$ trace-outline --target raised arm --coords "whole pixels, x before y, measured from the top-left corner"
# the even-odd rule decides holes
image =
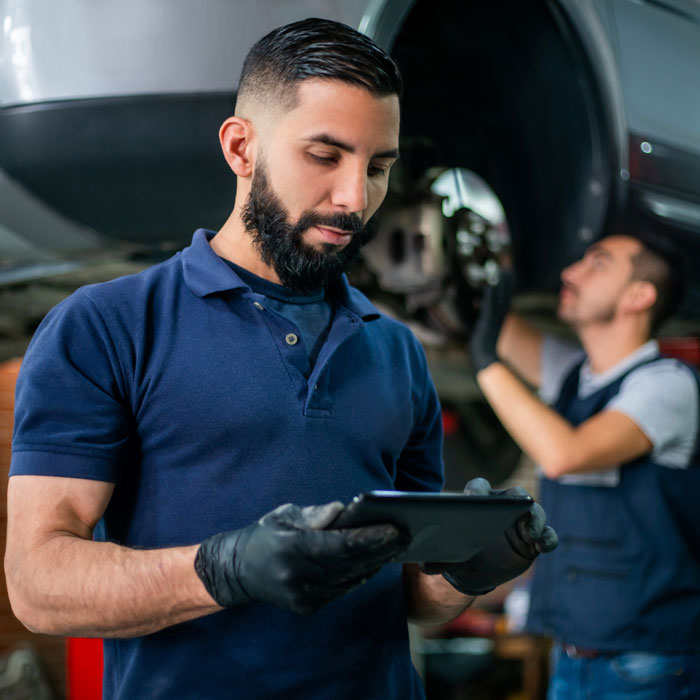
[[[627,462],[650,451],[652,447],[651,441],[635,422],[623,412],[608,410],[594,416],[575,427],[537,398],[521,380],[538,388],[541,378],[542,334],[522,319],[508,312],[513,279],[506,271],[497,286],[487,288],[483,298],[481,313],[472,333],[470,348],[477,381],[485,397],[504,426],[523,451],[539,464],[545,474],[553,479],[565,474],[601,469]]]
[[[630,417],[618,411],[608,410],[595,415],[579,425],[574,426],[541,401],[502,363],[494,362],[477,373],[478,384],[501,422],[524,452],[540,465],[544,473],[552,479],[564,474],[596,470],[628,462],[650,451],[653,445],[647,436]]]
[[[105,510],[113,491],[113,485],[105,482],[72,478],[18,475],[10,477],[8,492],[8,522],[5,566],[8,589],[13,612],[33,632],[72,636],[126,637],[144,635],[174,624],[214,612],[220,609],[204,588],[193,567],[197,546],[150,550],[135,550],[109,543],[92,541],[93,529]]]
[[[543,335],[540,331],[516,314],[510,313],[505,318],[498,340],[497,348],[498,356],[506,363],[523,379],[530,385],[534,387],[539,387],[541,383],[541,358]]]
[[[510,313],[510,304],[515,281],[513,271],[505,268],[497,285],[487,287],[482,298],[480,313],[470,336],[470,353],[475,373],[497,360],[505,361],[520,377],[533,386],[539,387],[541,377],[540,364],[542,334],[530,324],[514,314]]]

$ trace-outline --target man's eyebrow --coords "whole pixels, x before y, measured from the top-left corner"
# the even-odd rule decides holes
[[[588,253],[592,255],[596,255],[605,257],[611,259],[613,258],[613,255],[601,245],[594,244],[589,248]]]
[[[349,153],[355,153],[355,147],[329,135],[324,133],[310,135],[305,140],[310,143],[321,143],[327,145],[332,146]],[[399,159],[399,149],[390,149],[388,150],[373,154],[372,159],[378,158]]]

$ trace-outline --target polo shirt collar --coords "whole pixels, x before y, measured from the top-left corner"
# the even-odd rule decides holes
[[[230,266],[214,252],[209,243],[214,236],[216,232],[204,229],[199,229],[194,232],[191,245],[181,252],[184,278],[187,285],[196,296],[201,297],[220,292],[233,290],[238,288],[247,289],[248,287]]]
[[[209,245],[216,232],[204,229],[199,229],[194,232],[191,244],[181,252],[184,278],[187,285],[196,296],[201,297],[216,293],[238,289],[249,289],[247,285],[226,262],[217,255]],[[330,296],[366,322],[380,318],[380,312],[362,293],[350,286],[345,274],[344,274],[329,287]]]
[[[381,315],[377,308],[358,290],[353,288],[349,283],[345,274],[329,286],[329,295],[340,304],[361,318],[365,322],[377,320]]]

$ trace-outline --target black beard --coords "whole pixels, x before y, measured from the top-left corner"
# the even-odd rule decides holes
[[[304,212],[295,224],[289,223],[288,213],[277,196],[270,188],[264,168],[260,165],[255,167],[249,195],[242,211],[241,217],[246,230],[251,236],[263,262],[274,269],[283,285],[299,295],[308,294],[337,279],[358,255],[361,248],[373,239],[377,232],[377,222],[372,218],[363,226],[361,219],[355,214],[343,214],[323,215],[312,212]],[[302,238],[305,231],[316,224],[353,232],[350,242],[342,248],[329,243],[323,245],[320,251],[305,243]]]

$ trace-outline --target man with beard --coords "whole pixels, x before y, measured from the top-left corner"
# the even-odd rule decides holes
[[[410,661],[406,617],[435,623],[457,615],[477,595],[520,573],[556,540],[538,506],[474,558],[433,575],[392,562],[408,543],[392,524],[334,530],[332,523],[356,493],[376,489],[433,491],[441,489],[441,422],[438,401],[420,345],[404,326],[383,316],[341,274],[371,234],[371,219],[387,191],[388,171],[398,156],[400,74],[393,60],[362,34],[332,21],[307,20],[277,29],[251,48],[242,72],[236,112],[219,130],[223,154],[238,179],[233,213],[217,233],[200,229],[183,253],[140,274],[81,289],[47,316],[28,350],[18,382],[6,567],[13,609],[29,628],[48,633],[105,637],[105,698],[421,698],[424,693]],[[470,486],[471,491],[490,492],[484,480]]]
[[[541,468],[541,501],[561,539],[558,550],[535,565],[529,616],[529,629],[555,638],[549,699],[553,700],[638,698],[642,700],[700,697],[700,528],[696,514],[700,481],[698,454],[698,376],[688,365],[659,355],[658,328],[679,307],[683,293],[683,259],[671,244],[653,231],[616,230],[590,247],[581,260],[563,270],[558,314],[575,332],[584,350],[540,332],[508,310],[512,276],[506,273],[500,285],[486,292],[481,313],[472,335],[471,352],[480,387],[508,431]],[[511,370],[541,391],[539,401]]]

